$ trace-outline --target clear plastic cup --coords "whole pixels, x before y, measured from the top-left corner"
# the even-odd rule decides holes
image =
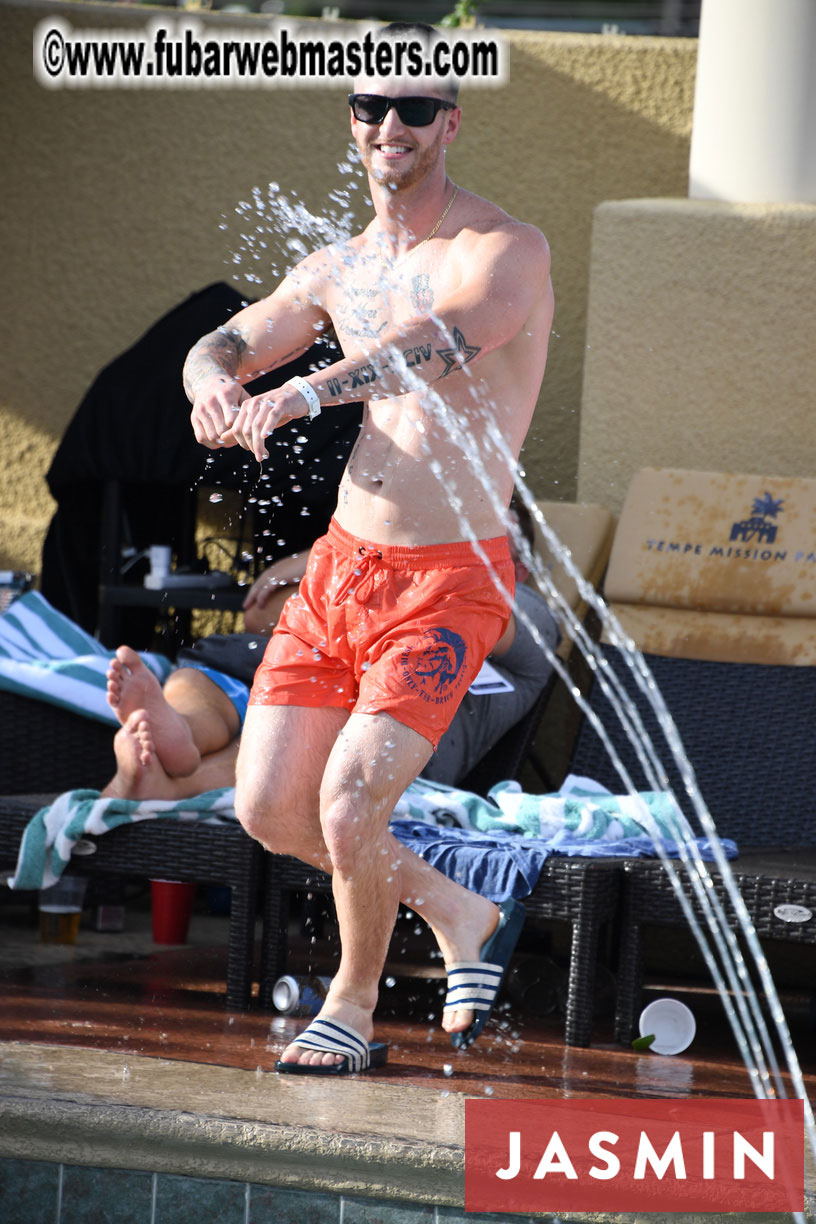
[[[74,944],[78,934],[87,882],[84,876],[64,875],[50,888],[40,890],[38,904],[40,940],[47,943]]]

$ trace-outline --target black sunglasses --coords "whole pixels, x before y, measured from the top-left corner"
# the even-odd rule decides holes
[[[432,124],[440,109],[448,110],[456,107],[454,102],[426,96],[412,96],[393,98],[376,94],[352,93],[347,98],[356,119],[367,124],[381,124],[392,107],[396,110],[402,123],[411,127],[423,127]]]

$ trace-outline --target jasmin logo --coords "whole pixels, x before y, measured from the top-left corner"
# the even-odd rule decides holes
[[[519,1212],[711,1212],[802,1211],[804,1200],[804,1108],[802,1100],[704,1099],[660,1100],[574,1099],[563,1101],[518,1100],[506,1101],[466,1100],[466,1211]]]
[[[784,504],[783,499],[774,499],[767,490],[762,498],[754,498],[751,516],[732,525],[730,539],[747,542],[755,540],[769,544],[775,542],[778,526],[775,521]]]

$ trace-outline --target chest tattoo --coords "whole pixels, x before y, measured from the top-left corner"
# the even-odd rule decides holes
[[[376,338],[386,326],[387,321],[383,316],[381,296],[377,290],[356,286],[348,286],[344,300],[338,303],[336,314],[341,328],[346,335],[356,338]]]
[[[421,273],[412,277],[410,295],[412,304],[418,313],[427,314],[433,309],[433,294],[428,273]]]

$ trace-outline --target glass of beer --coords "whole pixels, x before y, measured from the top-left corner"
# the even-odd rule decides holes
[[[86,886],[86,880],[83,876],[62,876],[52,887],[39,891],[39,922],[40,938],[43,943],[75,944],[79,928]]]

